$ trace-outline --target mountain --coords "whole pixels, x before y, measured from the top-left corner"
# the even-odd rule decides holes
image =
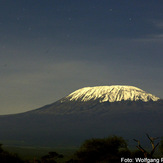
[[[19,114],[0,116],[0,142],[7,142],[7,144],[26,145],[62,146],[66,146],[79,145],[86,139],[94,137],[105,137],[109,135],[117,135],[122,136],[127,139],[139,138],[144,137],[145,132],[153,136],[163,136],[163,132],[162,128],[163,120],[162,116],[163,112],[163,100],[138,88],[131,86],[123,86],[117,85],[115,86],[109,86],[87,87],[80,89],[61,99],[53,103],[31,111]]]
[[[86,87],[78,90],[72,93],[65,98],[68,99],[71,101],[79,100],[80,101],[84,101],[97,100],[98,98],[99,102],[107,102],[105,101],[114,102],[121,101],[125,100],[136,101],[140,100],[146,102],[151,101],[149,100],[155,101],[159,100],[159,98],[140,89],[132,86],[124,86],[118,85],[115,85],[111,86],[104,86],[90,87]]]
[[[120,107],[116,105],[120,105],[126,107],[126,103],[128,103],[132,102],[133,105],[135,101],[136,102],[139,103],[143,103],[147,106],[149,102],[155,102],[159,100],[160,100],[160,98],[155,96],[140,89],[132,86],[125,86],[115,85],[111,86],[105,86],[89,87],[85,87],[77,90],[65,97],[52,104],[46,106],[42,108],[36,110],[31,112],[55,114],[68,114],[85,112],[93,114],[95,110],[100,112],[103,110],[102,108],[96,109],[100,106],[106,105],[106,104],[110,106],[110,108],[114,106],[116,111],[117,106],[118,108]],[[139,110],[139,108],[136,109]]]

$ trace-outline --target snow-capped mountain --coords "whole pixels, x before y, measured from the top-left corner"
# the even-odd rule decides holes
[[[138,88],[132,86],[128,86],[112,85],[114,86],[109,86],[87,87],[77,90],[69,95],[53,103],[31,111],[19,114],[12,115],[0,116],[0,130],[1,132],[0,137],[1,143],[8,141],[11,142],[18,142],[14,145],[21,145],[23,141],[28,146],[31,144],[39,145],[67,146],[78,145],[86,139],[94,137],[105,137],[109,135],[118,135],[128,139],[138,138],[145,135],[143,133],[148,133],[154,136],[163,136],[162,123],[163,125],[163,100]]]
[[[152,101],[156,101],[159,100],[159,97],[157,97],[138,88],[133,86],[126,86],[118,85],[115,85],[111,86],[103,86],[89,87],[85,87],[81,89],[79,89],[67,96],[65,99],[69,99],[71,101],[81,101],[86,102],[92,100],[99,100],[99,102],[107,102],[105,101],[113,102],[130,100],[131,101],[136,101],[140,100],[144,102]]]

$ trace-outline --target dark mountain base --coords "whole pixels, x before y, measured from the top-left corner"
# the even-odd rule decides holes
[[[85,103],[81,104],[77,103],[68,103],[60,104],[57,102],[51,105],[33,111],[15,115],[3,116],[0,117],[0,140],[2,143],[7,140],[11,142],[7,144],[11,144],[15,141],[15,145],[28,145],[51,146],[65,146],[80,145],[85,139],[101,137],[106,137],[110,135],[114,135],[121,136],[129,140],[129,143],[134,144],[136,143],[131,139],[135,138],[143,141],[147,138],[144,136],[146,132],[147,133],[152,136],[163,136],[163,132],[162,128],[163,120],[162,116],[163,114],[163,103],[161,100],[157,102],[142,103],[144,102],[131,102],[105,103]],[[62,106],[61,110],[58,108]]]

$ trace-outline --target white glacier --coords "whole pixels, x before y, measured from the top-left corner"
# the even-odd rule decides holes
[[[151,101],[149,100],[156,101],[160,99],[160,98],[153,95],[144,91],[143,90],[133,86],[114,85],[110,86],[104,86],[86,87],[82,88],[75,91],[65,98],[71,101],[77,101],[77,100],[85,102],[87,101],[94,100],[98,100],[101,102],[105,102],[107,101],[112,102],[121,101],[125,100],[136,101],[140,100],[146,102]]]

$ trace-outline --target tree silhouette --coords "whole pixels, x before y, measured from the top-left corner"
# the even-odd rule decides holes
[[[113,136],[111,137],[100,139],[95,138],[87,140],[86,140],[80,148],[76,153],[77,162],[87,162],[91,163],[100,162],[110,162],[114,163],[115,162],[119,162],[121,157],[128,157],[130,154],[129,150],[127,148],[127,144],[125,140],[121,137]]]
[[[3,151],[2,144],[0,144],[0,163],[11,163],[9,162],[14,163],[23,163],[23,162],[16,154],[12,154],[4,150]]]
[[[163,138],[160,142],[159,148],[162,154],[163,154]]]
[[[46,163],[56,163],[56,160],[60,158],[63,158],[63,155],[61,154],[56,153],[58,152],[49,152],[49,153],[41,158],[41,162]]]
[[[132,139],[138,143],[138,145],[136,147],[143,153],[145,158],[152,158],[154,153],[156,149],[159,144],[158,142],[155,146],[154,141],[160,138],[158,137],[153,138],[155,137],[150,137],[147,133],[146,135],[148,139],[149,139],[152,146],[152,148],[151,152],[147,152],[140,144],[140,141],[135,139]]]

